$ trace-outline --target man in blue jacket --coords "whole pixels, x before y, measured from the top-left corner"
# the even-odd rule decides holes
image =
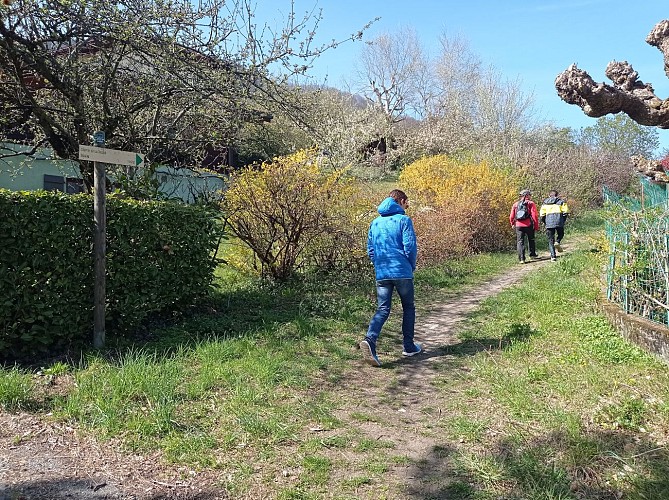
[[[372,222],[368,233],[367,252],[374,265],[377,291],[377,310],[370,323],[365,339],[360,344],[365,361],[375,366],[381,366],[376,350],[377,343],[382,327],[390,315],[392,292],[396,289],[400,297],[403,310],[402,330],[403,336],[403,356],[413,356],[421,352],[421,345],[414,342],[415,313],[413,273],[416,266],[417,250],[416,237],[412,221],[405,213],[409,203],[407,195],[403,191],[395,189],[381,203],[378,208],[379,216]]]

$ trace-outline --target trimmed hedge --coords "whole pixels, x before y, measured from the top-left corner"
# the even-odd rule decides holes
[[[88,343],[92,340],[94,267],[93,246],[93,198],[89,195],[67,195],[56,192],[12,192],[0,189],[0,357],[7,359]],[[211,257],[218,237],[214,218],[202,208],[166,202],[134,201],[111,196],[107,200],[107,332],[121,334],[137,326],[150,315],[162,311],[180,309],[209,291],[215,264]]]

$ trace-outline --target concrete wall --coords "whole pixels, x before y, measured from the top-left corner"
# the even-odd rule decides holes
[[[618,305],[603,299],[600,307],[608,319],[616,328],[623,337],[639,346],[646,351],[669,363],[669,328],[636,316],[625,313]]]

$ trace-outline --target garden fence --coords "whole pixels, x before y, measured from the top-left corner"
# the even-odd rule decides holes
[[[640,178],[641,193],[639,198],[622,196],[605,187],[602,192],[610,214],[606,224],[606,234],[609,246],[609,253],[607,267],[607,296],[610,301],[618,303],[625,312],[645,318],[649,320],[669,326],[669,196],[666,185],[650,183],[646,178]]]

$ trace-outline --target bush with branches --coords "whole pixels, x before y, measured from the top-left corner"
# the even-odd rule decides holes
[[[229,226],[236,236],[250,247],[260,264],[262,275],[279,281],[288,279],[298,270],[327,270],[339,266],[364,265],[365,256],[360,242],[364,239],[368,218],[358,214],[363,213],[362,205],[355,200],[362,200],[358,187],[346,175],[346,169],[327,173],[319,165],[319,154],[313,150],[303,150],[291,155],[275,158],[273,162],[243,169],[232,176],[223,203]]]

